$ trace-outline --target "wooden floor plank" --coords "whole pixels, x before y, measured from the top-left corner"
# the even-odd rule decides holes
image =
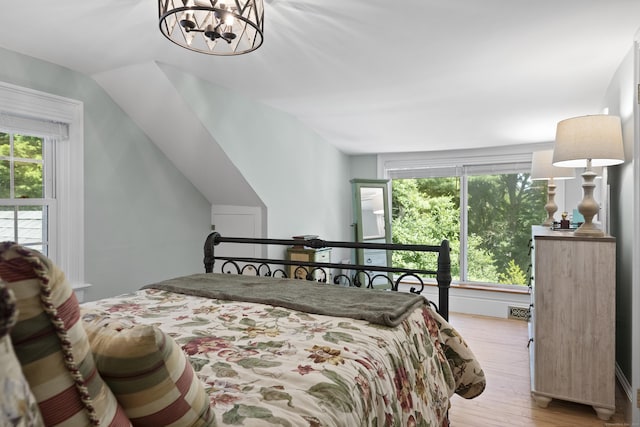
[[[450,415],[451,427],[593,427],[624,426],[624,415],[618,407],[612,419],[606,422],[599,419],[591,406],[556,400],[552,400],[547,408],[538,408],[530,394],[530,384],[527,323],[523,321],[462,314],[450,313],[450,322],[464,337],[483,367],[487,380],[487,389],[477,399],[467,400],[455,395],[452,400]],[[621,400],[624,392],[617,386],[617,400]]]

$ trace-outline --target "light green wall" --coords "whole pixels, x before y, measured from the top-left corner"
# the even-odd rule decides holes
[[[91,78],[58,66],[0,48],[0,80],[13,84],[78,100],[84,102],[85,270],[85,281],[94,285],[87,293],[89,300],[131,291],[149,282],[202,270],[202,247],[210,222],[210,205],[204,198]]]
[[[632,304],[633,284],[632,280],[634,227],[638,227],[637,216],[633,209],[634,192],[638,191],[633,179],[634,122],[633,107],[634,79],[634,58],[632,49],[622,62],[612,80],[607,92],[605,106],[609,108],[609,114],[617,115],[621,117],[622,122],[626,162],[621,165],[609,168],[609,175],[611,210],[610,220],[611,228],[611,234],[616,237],[616,260],[616,361],[627,379],[631,382],[633,368],[632,359],[632,312],[634,308]]]
[[[378,179],[377,172],[377,155],[355,155],[350,157],[350,161],[351,179]]]
[[[349,157],[341,152],[289,114],[245,98],[227,89],[199,79],[170,66],[161,65],[162,69],[193,111],[261,199],[267,208],[267,236],[274,238],[285,238],[300,234],[316,234],[326,240],[348,240],[350,236],[350,190]]]

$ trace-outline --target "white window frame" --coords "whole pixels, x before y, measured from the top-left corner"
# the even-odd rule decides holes
[[[6,112],[16,115],[68,124],[69,139],[57,141],[55,160],[55,177],[57,208],[57,217],[54,224],[50,224],[49,230],[50,236],[49,257],[63,271],[71,284],[84,284],[84,151],[83,102],[6,83],[0,81],[0,112]]]

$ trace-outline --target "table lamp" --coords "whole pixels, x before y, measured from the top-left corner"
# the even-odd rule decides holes
[[[532,152],[532,165],[530,177],[531,180],[544,180],[548,181],[547,188],[547,202],[545,206],[548,216],[542,225],[545,226],[553,226],[554,222],[554,214],[558,208],[555,202],[555,191],[556,187],[554,179],[570,179],[575,178],[575,170],[572,168],[557,167],[552,164],[553,154],[553,149],[548,150]]]
[[[578,210],[584,218],[583,224],[575,231],[575,235],[595,237],[602,237],[605,233],[593,224],[592,219],[598,212],[600,207],[593,197],[595,173],[591,167],[596,166],[609,166],[624,163],[624,151],[620,118],[616,116],[602,115],[588,115],[561,120],[557,125],[555,146],[553,152],[553,166],[577,168],[582,167],[586,168],[583,174],[583,199],[578,205]]]

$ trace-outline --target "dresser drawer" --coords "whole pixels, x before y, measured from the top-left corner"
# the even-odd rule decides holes
[[[316,251],[315,256],[315,260],[316,262],[329,263],[330,261],[330,257],[331,251],[329,250],[324,250],[320,251]]]
[[[363,266],[387,266],[387,259],[385,250],[363,250]]]

